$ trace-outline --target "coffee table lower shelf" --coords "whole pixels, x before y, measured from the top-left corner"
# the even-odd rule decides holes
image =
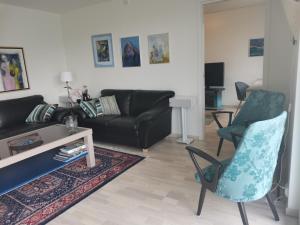
[[[67,162],[63,162],[52,159],[58,153],[59,149],[54,149],[43,153],[27,159],[11,165],[7,167],[0,169],[0,196],[14,190],[39,178],[50,173],[59,169],[73,162],[82,158],[86,157],[87,153],[82,154],[79,156],[72,159]]]

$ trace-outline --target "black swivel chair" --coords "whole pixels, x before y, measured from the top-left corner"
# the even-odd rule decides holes
[[[235,116],[236,116],[238,112],[241,107],[243,101],[245,101],[246,97],[246,92],[249,87],[249,85],[243,82],[235,82],[235,85],[237,97],[239,101],[240,101],[236,111],[234,115]]]

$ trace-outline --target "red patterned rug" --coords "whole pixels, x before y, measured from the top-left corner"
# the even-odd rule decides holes
[[[85,158],[81,159],[58,170],[42,177],[7,194],[0,196],[0,225],[34,225],[46,223],[86,197],[140,161],[145,158],[138,156],[99,148],[95,148],[96,166],[91,169],[87,167]]]

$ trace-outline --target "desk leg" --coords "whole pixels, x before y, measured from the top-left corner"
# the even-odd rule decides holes
[[[86,146],[87,144],[87,147],[88,153],[86,157],[87,162],[87,166],[91,168],[95,166],[95,156],[94,151],[93,140],[92,135],[87,135],[89,136],[84,137],[84,142]]]

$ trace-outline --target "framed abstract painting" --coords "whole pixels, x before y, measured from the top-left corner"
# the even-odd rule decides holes
[[[122,58],[123,67],[140,67],[141,65],[140,53],[139,38],[138,36],[134,36],[136,37],[131,37],[121,38],[121,42]]]
[[[264,54],[264,38],[257,38],[255,39],[250,39],[249,44],[249,57],[263,56]]]
[[[92,42],[93,52],[95,67],[113,67],[114,65],[113,49],[112,38],[112,34],[103,34],[101,35],[93,35],[92,38]]]
[[[169,36],[170,35],[167,33],[162,34],[148,35],[148,43],[149,59],[149,63],[152,64],[157,64],[168,63],[170,62],[169,43]]]
[[[0,47],[0,73],[1,77],[0,82],[0,92],[5,92],[23,90],[28,89],[30,88],[28,78],[25,60],[24,52],[23,48],[19,47]]]

